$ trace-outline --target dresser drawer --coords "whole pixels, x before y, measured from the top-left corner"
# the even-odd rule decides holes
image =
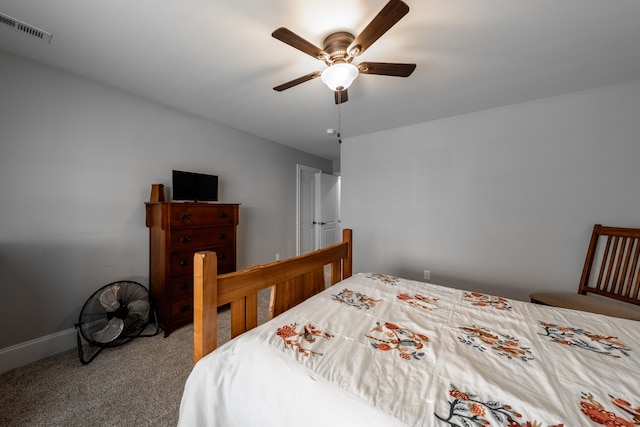
[[[235,226],[234,207],[224,205],[220,206],[212,205],[192,205],[188,203],[176,204],[170,207],[169,220],[169,225],[171,228],[190,227],[213,226]]]
[[[170,258],[170,276],[174,277],[179,276],[193,276],[193,265],[194,251],[190,251],[186,252],[173,253]],[[210,250],[216,252],[218,259],[218,270],[227,269],[230,267],[235,267],[235,254],[232,246],[227,247],[205,248],[201,250]]]
[[[228,227],[192,228],[184,228],[172,230],[170,239],[170,243],[172,251],[194,250],[202,248],[209,247],[228,245],[232,243],[234,238],[234,227]]]
[[[171,318],[174,323],[178,323],[189,322],[193,320],[193,298],[184,298],[186,299],[177,300],[173,301],[171,305]]]
[[[180,299],[188,298],[192,298],[194,290],[193,285],[193,275],[187,276],[173,277],[168,281],[169,283],[171,300],[174,301]]]

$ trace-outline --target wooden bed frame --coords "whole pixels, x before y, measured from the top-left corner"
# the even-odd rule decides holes
[[[214,251],[199,252],[194,255],[194,363],[217,348],[217,308],[227,304],[231,305],[231,339],[257,326],[258,291],[271,287],[271,297],[269,309],[269,319],[325,289],[325,266],[330,265],[330,284],[332,285],[352,275],[352,229],[344,229],[342,242],[313,252],[288,259],[267,264],[259,265],[244,270],[217,275],[217,257]]]

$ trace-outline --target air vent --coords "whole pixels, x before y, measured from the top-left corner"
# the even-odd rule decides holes
[[[10,27],[14,30],[38,39],[47,43],[50,43],[53,34],[28,24],[4,14],[0,13],[0,24]]]

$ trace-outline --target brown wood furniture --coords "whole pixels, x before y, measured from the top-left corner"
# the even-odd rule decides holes
[[[596,224],[594,227],[577,293],[567,292],[548,292],[534,293],[530,295],[531,302],[560,307],[568,308],[635,320],[640,320],[640,229],[629,228],[609,227]]]
[[[257,266],[232,273],[219,275],[219,256],[212,252],[197,252],[194,257],[194,363],[217,347],[217,307],[227,304],[231,304],[231,338],[257,326],[258,291],[271,287],[270,318],[326,288],[324,273],[326,265],[330,265],[330,284],[332,285],[352,275],[352,230],[344,229],[342,242],[313,252],[285,260]]]
[[[217,255],[217,273],[226,273],[236,270],[236,228],[238,224],[239,204],[183,202],[151,202],[146,204],[146,224],[150,231],[150,273],[149,284],[150,296],[158,317],[158,322],[164,330],[165,337],[177,328],[193,322],[193,265],[195,252],[204,250],[215,251]]]

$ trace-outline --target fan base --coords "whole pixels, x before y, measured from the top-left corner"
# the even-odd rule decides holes
[[[323,44],[323,49],[329,56],[329,60],[326,61],[329,65],[340,61],[349,62],[353,59],[353,55],[348,55],[347,49],[355,38],[353,34],[346,32],[335,32],[325,38]]]

